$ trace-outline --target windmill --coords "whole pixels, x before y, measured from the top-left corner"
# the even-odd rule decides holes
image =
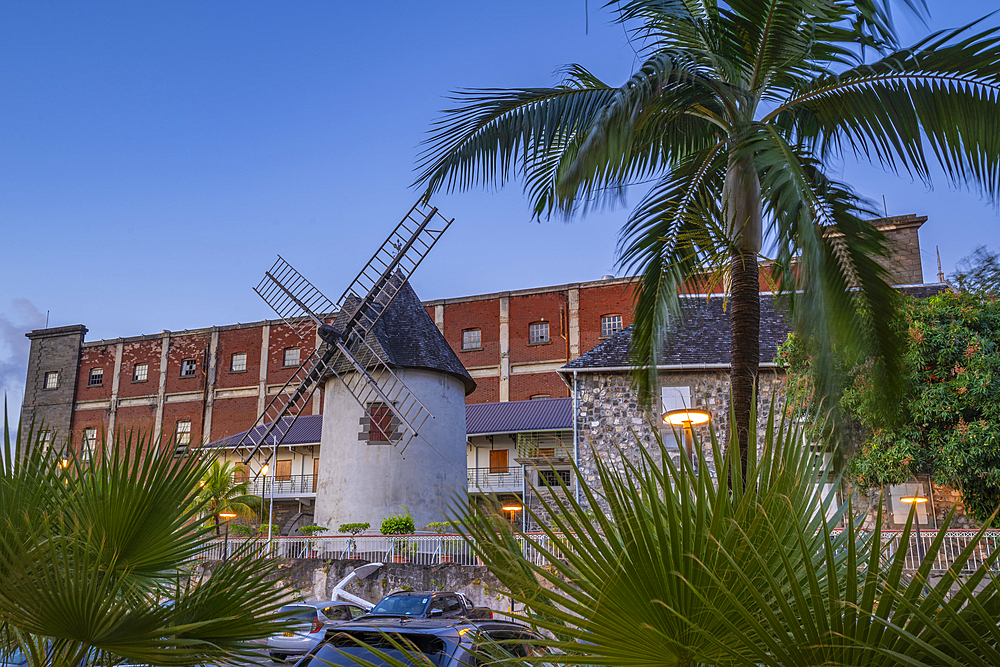
[[[271,459],[265,447],[273,452],[281,443],[325,377],[336,376],[365,412],[368,428],[379,435],[371,441],[395,447],[401,455],[431,414],[391,369],[377,347],[368,342],[368,334],[412,274],[454,220],[446,220],[435,208],[418,200],[336,302],[332,302],[280,256],[254,290],[303,341],[315,335],[316,346],[269,402],[255,423],[237,443],[236,450],[249,449],[243,463],[256,459],[259,469]]]

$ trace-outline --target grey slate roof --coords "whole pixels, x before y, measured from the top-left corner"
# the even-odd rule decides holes
[[[554,398],[511,402],[472,404],[466,406],[467,435],[471,435],[572,429],[572,398]],[[322,415],[304,415],[297,419],[282,442],[282,446],[320,443],[322,427]],[[204,445],[208,449],[234,447],[246,432],[239,433]]]
[[[463,381],[466,396],[475,390],[476,384],[447,342],[407,281],[402,286],[392,302],[376,323],[366,339],[369,345],[383,356],[391,367],[416,368],[448,373]]]
[[[730,339],[729,308],[724,312],[722,295],[713,295],[711,299],[702,296],[682,296],[681,318],[670,327],[659,363],[665,366],[711,364],[730,364]],[[628,327],[593,348],[585,354],[563,366],[564,370],[625,367],[630,365],[629,354],[632,330]],[[762,363],[772,362],[776,355],[777,347],[786,340],[791,328],[785,319],[783,308],[773,294],[761,294],[760,359]],[[949,289],[945,283],[897,286],[904,294],[917,298],[925,298]]]
[[[572,397],[494,403],[472,404],[466,406],[467,435],[471,435],[572,429]]]

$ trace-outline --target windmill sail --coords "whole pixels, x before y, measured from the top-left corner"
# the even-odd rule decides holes
[[[390,368],[381,351],[367,340],[369,333],[413,272],[451,223],[432,208],[418,202],[396,227],[335,305],[280,256],[255,290],[302,339],[316,326],[322,342],[271,400],[255,424],[241,439],[236,448],[250,448],[244,462],[249,462],[265,446],[275,447],[280,444],[324,377],[331,373],[337,376],[366,413],[364,420],[369,444],[382,442],[396,446],[401,453],[431,414]],[[326,324],[325,319],[335,312],[333,325]]]

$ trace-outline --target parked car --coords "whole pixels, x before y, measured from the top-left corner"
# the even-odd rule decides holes
[[[282,633],[269,637],[267,641],[268,656],[275,662],[283,662],[292,656],[300,656],[308,652],[325,636],[324,629],[328,624],[336,625],[364,615],[367,611],[361,606],[352,602],[336,601],[311,601],[287,605],[280,608],[279,612],[288,612],[294,624]]]
[[[3,655],[0,655],[0,667],[23,667],[27,665],[28,659],[26,655],[19,649],[13,649]]]
[[[393,593],[385,597],[371,609],[368,615],[413,618],[455,618],[488,619],[493,618],[492,610],[484,607],[474,607],[462,593],[442,591],[425,591],[421,592],[407,591]]]
[[[397,616],[369,616],[328,629],[326,638],[300,660],[294,667],[357,667],[357,660],[365,660],[377,667],[392,667],[390,663],[357,642],[362,642],[405,664],[423,666],[408,659],[406,653],[393,645],[393,641],[416,651],[425,656],[437,667],[474,667],[506,657],[535,659],[550,652],[538,644],[545,639],[519,623],[487,619],[401,618]],[[532,666],[547,664],[534,661]]]

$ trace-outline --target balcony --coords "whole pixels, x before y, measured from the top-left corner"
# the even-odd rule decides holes
[[[316,494],[316,475],[289,475],[273,478],[249,480],[247,494],[252,495],[270,497],[273,484],[273,495],[274,499],[289,498],[314,498]]]
[[[470,493],[520,493],[523,489],[523,478],[521,466],[502,468],[468,468],[468,485]]]

